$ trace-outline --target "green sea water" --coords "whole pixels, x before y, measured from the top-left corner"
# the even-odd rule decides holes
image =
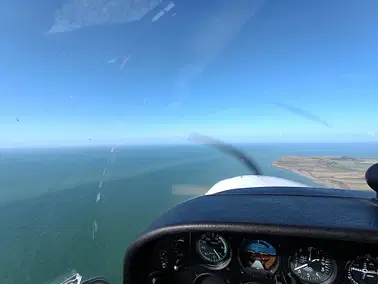
[[[112,146],[97,148],[25,149],[0,149],[0,283],[50,283],[60,275],[76,270],[86,278],[101,275],[106,277],[113,283],[121,283],[122,275],[122,263],[125,251],[129,245],[154,219],[172,206],[191,197],[172,194],[172,186],[176,184],[188,184],[210,186],[222,179],[242,174],[249,174],[248,170],[236,160],[212,149],[196,146],[171,146],[117,147],[111,152]],[[317,187],[312,181],[290,172],[272,167],[271,163],[284,155],[345,155],[357,157],[378,157],[378,148],[376,144],[256,144],[240,146],[254,157],[264,174],[286,178]],[[93,234],[93,224],[94,220],[98,225],[97,233]],[[101,199],[96,203],[96,196],[101,191]]]

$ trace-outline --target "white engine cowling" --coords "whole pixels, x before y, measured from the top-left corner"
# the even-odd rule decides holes
[[[244,176],[239,176],[227,179],[222,180],[217,183],[209,189],[205,195],[210,195],[229,190],[241,188],[266,187],[276,186],[297,187],[308,187],[307,185],[289,180],[281,178],[269,176],[249,175],[242,175]]]

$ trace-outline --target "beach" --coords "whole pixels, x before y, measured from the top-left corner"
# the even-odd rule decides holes
[[[273,162],[272,165],[278,168],[291,171],[310,179],[323,186],[335,188],[362,190],[370,190],[370,188],[367,184],[364,176],[367,169],[373,164],[378,163],[378,159],[357,158],[348,156],[283,156],[278,160]]]

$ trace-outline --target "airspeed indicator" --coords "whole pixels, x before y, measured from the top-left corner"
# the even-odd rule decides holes
[[[321,284],[331,284],[335,280],[337,273],[337,265],[335,261],[329,257],[323,250],[311,247],[304,249],[299,249],[290,259],[290,270],[302,283]]]
[[[206,233],[202,235],[198,241],[197,240],[196,246],[197,252],[202,259],[208,264],[212,266],[216,266],[224,264],[226,261],[226,266],[230,259],[230,249],[228,244],[224,237],[217,233]]]

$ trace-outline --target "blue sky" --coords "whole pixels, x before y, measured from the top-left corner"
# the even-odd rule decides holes
[[[190,132],[198,132],[235,142],[296,141],[378,141],[378,39],[376,31],[378,24],[378,4],[377,0],[357,1],[304,1],[198,0],[192,1],[122,0],[97,1],[5,0],[0,5],[0,125],[0,147],[121,143],[172,143],[182,141]]]

